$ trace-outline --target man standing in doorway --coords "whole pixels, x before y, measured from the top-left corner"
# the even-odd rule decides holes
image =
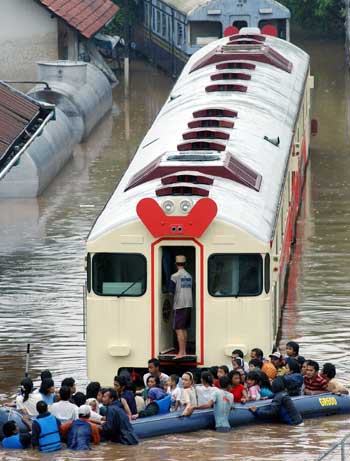
[[[193,304],[192,297],[192,277],[185,269],[186,257],[182,255],[177,255],[176,260],[177,272],[171,275],[169,290],[171,295],[173,296],[173,328],[176,333],[179,346],[178,354],[176,355],[175,359],[179,359],[184,357],[187,355],[186,350],[187,338],[188,334],[187,331],[190,326],[191,320],[191,309]]]

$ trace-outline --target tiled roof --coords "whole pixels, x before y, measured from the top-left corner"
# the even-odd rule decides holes
[[[28,142],[36,128],[37,123],[42,122],[42,118],[45,117],[46,113],[53,109],[42,108],[40,104],[35,102],[30,98],[24,94],[12,88],[0,81],[0,174],[7,165],[21,148]]]
[[[100,30],[118,11],[119,7],[110,0],[39,0],[41,4],[47,8],[57,16],[66,22],[72,27],[79,31],[85,38],[90,38]]]

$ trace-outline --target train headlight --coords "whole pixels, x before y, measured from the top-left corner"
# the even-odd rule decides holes
[[[167,214],[171,214],[174,210],[175,206],[174,202],[170,200],[166,200],[162,205],[163,209]]]
[[[180,210],[184,213],[188,213],[192,207],[192,202],[189,200],[182,200],[180,203]]]

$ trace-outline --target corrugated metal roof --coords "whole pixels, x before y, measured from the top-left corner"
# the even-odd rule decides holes
[[[19,157],[25,150],[26,146],[30,144],[39,128],[45,124],[53,115],[54,107],[48,104],[36,102],[31,98],[6,84],[0,80],[0,179],[6,174]]]
[[[110,0],[39,0],[41,4],[78,31],[86,38],[90,38],[100,30],[118,11],[119,7]]]
[[[18,92],[14,91],[4,83],[0,82],[0,160],[1,160],[27,127],[35,118],[40,113],[40,108],[39,104],[36,104],[27,97]]]

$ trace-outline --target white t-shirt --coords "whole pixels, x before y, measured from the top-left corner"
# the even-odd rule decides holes
[[[189,403],[191,406],[195,406],[197,405],[197,401],[196,390],[192,387],[190,388],[185,388],[187,389],[182,388],[181,391],[181,396],[180,401],[182,406],[184,407],[188,405]]]
[[[169,377],[168,375],[164,373],[160,373],[159,378],[161,386],[163,387],[167,384]],[[147,385],[147,380],[150,375],[151,377],[151,373],[146,373],[143,377],[144,383],[146,387]]]
[[[201,384],[196,386],[197,395],[198,403],[199,407],[201,405],[207,404],[210,400],[214,401],[216,397],[214,397],[217,391],[217,389],[218,388],[209,386],[207,387]]]
[[[191,308],[193,304],[192,297],[192,278],[190,274],[184,269],[180,269],[175,273],[171,277],[171,281],[175,286],[173,309]]]
[[[30,417],[31,416],[37,416],[38,414],[37,410],[36,409],[36,404],[43,399],[40,393],[32,393],[28,395],[28,399],[24,402],[23,399],[25,398],[21,395],[16,396],[16,408],[19,410],[26,409]]]
[[[78,413],[78,407],[74,404],[68,401],[60,401],[55,403],[51,406],[50,413],[60,420],[61,422],[65,422],[71,420],[75,420],[79,418]]]
[[[181,403],[181,388],[177,387],[174,389],[170,389],[170,387],[167,391],[167,393],[171,395],[171,408],[175,409],[176,402],[180,401]]]

